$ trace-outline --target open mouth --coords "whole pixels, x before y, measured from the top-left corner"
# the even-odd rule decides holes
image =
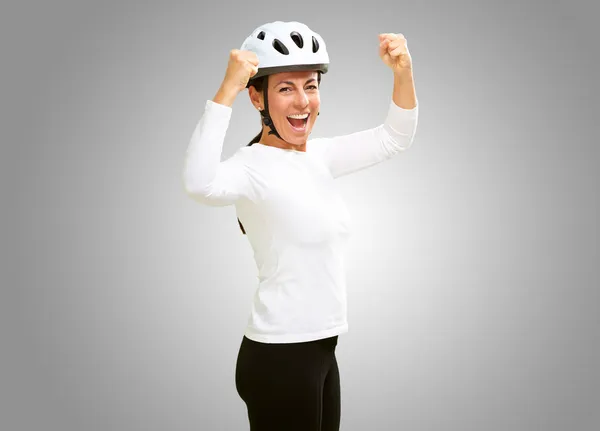
[[[298,119],[294,118],[286,117],[290,126],[294,131],[299,132],[304,132],[306,129],[307,123],[310,116],[310,114],[309,114],[306,119]]]

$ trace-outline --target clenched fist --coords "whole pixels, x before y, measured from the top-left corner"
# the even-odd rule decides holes
[[[245,89],[248,82],[258,71],[258,67],[259,61],[258,57],[254,52],[250,51],[236,49],[232,49],[230,52],[229,60],[223,83],[224,86],[233,88],[239,92]]]
[[[396,73],[401,73],[401,72],[412,68],[412,60],[408,50],[406,38],[401,34],[387,33],[379,34],[379,54],[385,64],[391,68]]]

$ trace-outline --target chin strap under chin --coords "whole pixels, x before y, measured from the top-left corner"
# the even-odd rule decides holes
[[[274,135],[280,139],[284,140],[283,139],[279,134],[276,129],[271,118],[268,113],[264,113],[267,109],[265,108],[264,110],[260,111],[263,121],[264,124],[271,129],[268,133],[268,135]]]

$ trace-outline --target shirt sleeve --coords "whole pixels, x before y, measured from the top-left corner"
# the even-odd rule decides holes
[[[197,202],[211,206],[224,206],[233,204],[242,197],[248,197],[250,189],[249,179],[240,150],[225,161],[221,161],[223,145],[232,112],[232,107],[207,100],[203,114],[194,130],[186,152],[182,177],[183,185],[187,195]]]
[[[413,109],[407,109],[397,106],[392,99],[384,123],[376,127],[346,135],[327,138],[317,138],[312,141],[318,155],[322,158],[334,178],[353,173],[389,159],[396,154],[411,147],[416,132],[418,116],[418,103]]]

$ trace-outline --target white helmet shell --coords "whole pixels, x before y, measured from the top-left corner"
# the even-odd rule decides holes
[[[302,23],[294,21],[290,22],[276,21],[262,25],[254,30],[251,35],[246,38],[240,49],[254,52],[259,60],[258,71],[251,79],[275,73],[299,70],[315,70],[326,74],[329,64],[329,58],[324,40],[321,36]]]

